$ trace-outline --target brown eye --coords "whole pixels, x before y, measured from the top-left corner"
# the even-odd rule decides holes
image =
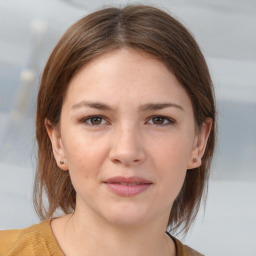
[[[100,125],[102,123],[102,119],[104,118],[96,116],[94,117],[92,117],[88,120],[90,124],[95,125]]]
[[[165,118],[161,117],[156,117],[152,118],[153,125],[154,124],[159,125],[164,124]]]
[[[100,126],[106,124],[107,124],[107,122],[105,118],[101,116],[89,116],[87,117],[82,119],[81,122],[87,124],[85,125],[94,126]]]
[[[153,116],[155,117],[151,117],[148,122],[150,124],[152,124],[158,126],[164,126],[174,124],[175,122],[174,120],[168,117],[162,116]]]

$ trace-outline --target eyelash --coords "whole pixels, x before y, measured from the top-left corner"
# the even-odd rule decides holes
[[[104,116],[98,115],[94,115],[86,117],[81,120],[82,123],[87,123],[85,124],[92,126],[96,126],[94,127],[102,125],[101,123],[97,125],[90,123],[92,124],[88,123],[88,121],[92,121],[93,118],[98,118],[102,120],[105,120],[106,122],[106,118]]]
[[[159,126],[163,126],[170,125],[175,123],[175,119],[174,121],[172,118],[164,116],[158,115],[154,115],[156,116],[152,116],[148,119],[147,123],[149,120],[153,120],[154,118],[158,118],[163,120],[165,123],[167,120],[167,123],[160,124],[156,124],[152,123],[154,125]]]
[[[172,118],[164,116],[158,115],[154,115],[147,119],[147,123],[155,118],[163,119],[162,120],[166,123],[161,124],[157,124],[151,123],[152,125],[159,126],[165,126],[174,124],[176,122]],[[100,124],[92,124],[92,123],[92,119],[97,118],[101,120],[99,121],[105,120],[105,122],[109,123],[106,118],[106,117],[99,115],[94,115],[86,117],[81,120],[82,123],[86,123],[87,125],[96,127],[98,126],[105,125],[100,122]],[[91,122],[91,123],[87,123],[90,122]]]

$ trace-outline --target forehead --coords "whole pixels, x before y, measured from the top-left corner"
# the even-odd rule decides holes
[[[124,48],[100,56],[92,60],[83,66],[70,81],[64,102],[71,104],[84,98],[88,98],[94,100],[101,100],[111,102],[112,105],[121,101],[131,102],[140,104],[147,103],[146,101],[166,101],[170,100],[175,101],[187,101],[186,103],[190,102],[189,97],[172,72],[166,67],[164,63],[155,57],[144,52],[128,48]]]

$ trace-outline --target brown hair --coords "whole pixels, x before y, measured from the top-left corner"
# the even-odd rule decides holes
[[[41,219],[51,218],[57,210],[61,210],[65,213],[70,213],[75,209],[76,201],[76,193],[73,187],[68,173],[59,169],[54,158],[50,141],[43,122],[47,119],[54,125],[58,125],[64,96],[70,80],[74,75],[84,64],[102,54],[124,47],[128,47],[141,50],[157,57],[173,72],[190,97],[193,107],[196,125],[200,128],[207,117],[212,118],[213,124],[201,166],[192,171],[188,170],[186,176],[184,184],[172,207],[168,224],[172,231],[178,230],[187,231],[197,214],[203,194],[207,187],[210,165],[213,153],[215,141],[215,107],[212,83],[205,60],[197,44],[186,28],[175,19],[165,12],[153,7],[140,5],[134,5],[121,8],[109,8],[97,11],[81,19],[67,30],[54,49],[48,61],[44,70],[38,95],[36,125],[36,136],[38,144],[38,150],[37,169],[34,188],[34,206]],[[43,198],[45,194],[48,201],[46,208]]]

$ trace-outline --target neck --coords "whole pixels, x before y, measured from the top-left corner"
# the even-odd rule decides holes
[[[58,234],[62,234],[59,242],[64,251],[67,256],[93,255],[106,256],[119,255],[126,256],[131,255],[135,256],[144,255],[150,256],[156,255],[171,256],[175,256],[175,246],[172,240],[165,233],[165,223],[145,223],[135,226],[113,225],[103,220],[100,220],[96,218],[83,217],[80,213],[75,212],[74,214],[68,215],[62,218],[62,231]]]

